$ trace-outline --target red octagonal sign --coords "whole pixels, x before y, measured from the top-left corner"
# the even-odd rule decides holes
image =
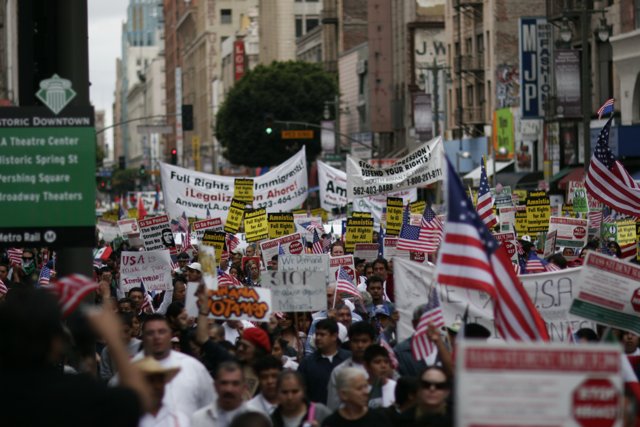
[[[303,247],[301,243],[297,241],[293,241],[289,246],[289,253],[294,254],[301,254],[303,249]]]
[[[508,241],[505,241],[502,243],[506,250],[509,256],[509,257],[513,257],[513,256],[516,252],[516,247],[512,242]]]
[[[618,391],[611,381],[605,378],[592,378],[584,381],[574,390],[572,398],[572,405],[573,415],[577,423],[583,427],[613,427],[620,414],[620,397]]]
[[[631,298],[631,303],[633,308],[636,312],[640,312],[640,288],[637,288],[634,292]]]
[[[576,239],[582,239],[586,236],[587,232],[587,231],[584,227],[580,226],[574,227],[573,234]]]

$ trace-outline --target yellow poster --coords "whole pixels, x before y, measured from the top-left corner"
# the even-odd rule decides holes
[[[245,212],[245,217],[244,224],[246,239],[247,242],[254,242],[269,238],[269,230],[266,209],[263,208]]]
[[[316,208],[311,211],[311,216],[321,217],[322,218],[322,222],[325,223],[328,221],[328,212],[324,209],[320,208]]]
[[[526,201],[528,193],[527,190],[520,189],[516,189],[512,191],[512,198],[514,205],[524,205]]]
[[[356,218],[352,217],[347,219],[346,226],[345,250],[348,252],[353,253],[356,243],[372,243],[374,222],[373,218]]]
[[[268,218],[269,238],[272,239],[283,236],[295,233],[295,226],[292,213],[268,213]]]
[[[410,212],[413,214],[418,214],[422,215],[423,214],[426,207],[426,202],[424,201],[417,201],[410,203]]]
[[[388,197],[387,200],[386,227],[386,236],[395,236],[399,235],[402,226],[403,216],[403,198],[398,198]]]
[[[224,228],[225,231],[233,234],[237,233],[242,223],[243,215],[244,215],[245,203],[234,198],[231,203]]]
[[[247,204],[252,204],[254,196],[253,192],[254,188],[254,179],[238,178],[234,179],[234,199],[244,202]]]
[[[372,218],[372,216],[370,212],[361,212],[356,211],[352,212],[352,217],[355,218]]]
[[[551,214],[550,199],[545,191],[539,191],[535,192],[529,192],[526,203],[527,223],[528,234],[532,235],[539,232],[544,232],[548,231],[549,225],[549,221]]]
[[[625,247],[636,242],[636,224],[634,220],[622,220],[616,221],[617,227],[617,241],[620,247]]]
[[[201,244],[205,246],[213,246],[215,249],[216,265],[220,265],[220,259],[223,252],[225,243],[226,233],[221,231],[214,231],[209,229],[205,230]]]
[[[527,213],[526,206],[522,205],[523,206],[516,206],[517,209],[515,215],[515,227],[517,235],[520,237],[528,233],[528,228]]]

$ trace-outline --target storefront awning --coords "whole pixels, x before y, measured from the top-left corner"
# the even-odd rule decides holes
[[[551,183],[557,182],[557,188],[561,190],[566,190],[570,181],[584,181],[585,177],[585,172],[584,167],[580,166],[581,167],[566,168],[562,170],[555,175],[551,177],[550,182]]]
[[[479,185],[481,172],[481,167],[477,167],[462,177],[465,180],[472,180],[473,182],[472,186],[476,187]],[[513,160],[506,162],[495,162],[495,168],[498,173],[501,171],[514,164]],[[486,165],[487,176],[488,178],[493,175],[493,161],[489,160]]]

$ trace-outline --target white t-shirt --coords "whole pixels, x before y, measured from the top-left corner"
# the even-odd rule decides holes
[[[395,403],[395,395],[396,381],[388,379],[385,385],[382,386],[382,406],[386,408],[390,406]]]
[[[189,427],[190,424],[189,419],[186,415],[180,412],[176,412],[169,410],[166,406],[162,406],[159,412],[154,416],[147,412],[141,419],[138,426],[141,427]]]
[[[268,416],[270,416],[276,408],[278,404],[273,404],[267,401],[261,393],[260,393],[247,402],[247,408],[250,410],[263,413]]]

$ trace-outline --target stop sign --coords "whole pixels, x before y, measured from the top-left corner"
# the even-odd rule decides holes
[[[509,256],[509,257],[513,257],[513,256],[516,252],[516,246],[510,241],[504,241],[503,244]]]
[[[302,251],[303,247],[301,243],[297,241],[293,241],[289,246],[289,252],[292,254],[298,254],[302,253]]]
[[[425,261],[425,253],[421,252],[412,252],[414,251],[410,252],[410,259],[417,262],[422,263]]]
[[[633,308],[636,312],[640,312],[640,288],[637,288],[634,292],[631,299],[631,303]]]
[[[582,239],[586,236],[587,232],[587,231],[584,227],[580,226],[574,227],[573,234],[576,239]]]
[[[620,399],[619,392],[609,379],[603,378],[592,378],[584,381],[579,385],[575,389],[572,396],[572,403],[573,415],[577,423],[583,427],[613,427],[620,414]]]

